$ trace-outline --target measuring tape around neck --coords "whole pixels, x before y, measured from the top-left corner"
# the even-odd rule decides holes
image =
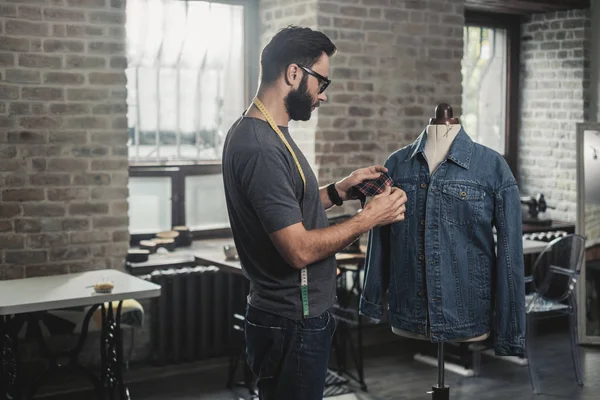
[[[278,135],[292,156],[303,181],[303,197],[306,192],[306,180],[301,166],[294,151],[280,129],[274,121],[261,101],[257,98],[254,98],[253,103],[263,115],[271,127]],[[301,282],[301,293],[303,313],[304,318],[309,316],[308,287],[308,280],[307,267],[300,270]]]

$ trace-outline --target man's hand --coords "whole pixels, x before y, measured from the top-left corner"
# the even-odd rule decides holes
[[[335,184],[336,189],[341,197],[344,201],[348,200],[348,191],[354,186],[363,182],[367,180],[377,179],[383,172],[387,173],[388,170],[384,166],[373,166],[359,169],[354,171],[348,176]]]
[[[360,213],[370,221],[371,221],[373,226],[385,225],[405,220],[405,216],[407,197],[405,192],[397,187],[388,187],[381,194],[374,196],[372,200],[368,203],[364,210]]]

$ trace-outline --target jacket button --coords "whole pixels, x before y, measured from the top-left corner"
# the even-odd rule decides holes
[[[418,296],[423,296],[423,292],[422,291],[418,291]]]
[[[427,184],[425,183],[421,183],[420,187],[423,189],[425,189],[427,186]]]
[[[420,223],[423,227],[425,224],[425,220],[421,220]]]
[[[466,197],[467,193],[464,191],[463,191],[460,193],[461,197]]]
[[[422,255],[420,255],[419,258],[419,260],[422,260],[420,261],[424,260],[424,256]]]

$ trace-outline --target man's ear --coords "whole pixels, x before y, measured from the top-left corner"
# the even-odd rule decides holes
[[[290,64],[286,69],[284,75],[285,80],[287,85],[292,86],[293,86],[297,83],[298,83],[301,78],[301,74],[299,69],[297,65],[295,64]]]

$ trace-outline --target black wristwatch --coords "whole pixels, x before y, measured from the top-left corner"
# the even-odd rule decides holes
[[[343,201],[336,189],[335,187],[335,182],[327,186],[327,191],[329,199],[337,206],[341,206],[343,203]]]

